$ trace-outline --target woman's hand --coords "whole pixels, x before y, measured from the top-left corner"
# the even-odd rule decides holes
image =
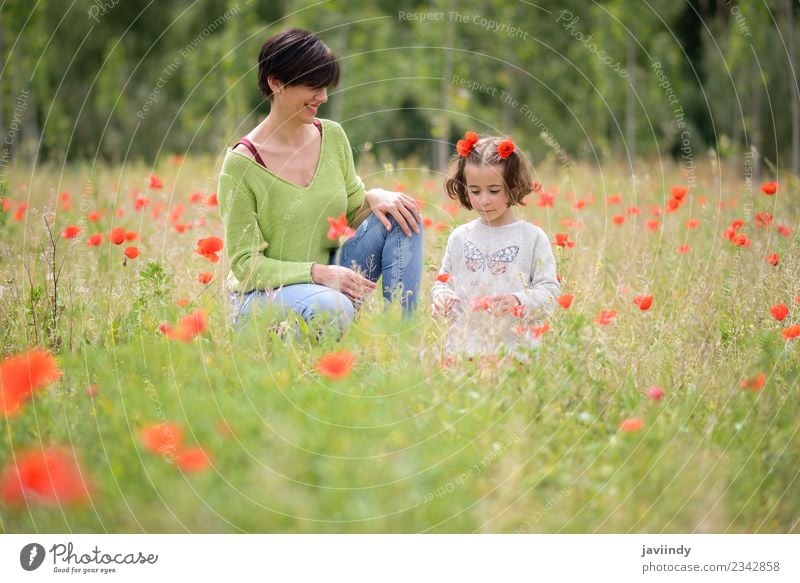
[[[461,301],[459,297],[451,292],[443,291],[436,295],[433,303],[432,310],[434,315],[442,314],[443,315],[447,315],[454,304]]]
[[[387,230],[391,230],[391,224],[386,215],[392,215],[407,236],[411,235],[410,228],[416,233],[420,233],[418,224],[422,222],[422,216],[413,198],[403,193],[376,188],[366,192],[366,200],[372,212],[383,224]]]
[[[326,286],[340,291],[354,302],[358,303],[362,302],[365,296],[378,286],[376,283],[360,275],[350,268],[336,265],[326,265],[314,263],[311,269],[311,273],[312,281],[317,284]]]

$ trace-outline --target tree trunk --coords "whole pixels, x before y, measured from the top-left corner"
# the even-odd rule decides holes
[[[625,123],[626,131],[627,152],[631,163],[632,169],[637,153],[636,129],[637,131],[635,98],[636,86],[636,47],[633,38],[629,37],[627,43],[627,49],[626,64],[629,75],[629,80],[626,93],[626,119]]]
[[[440,103],[442,124],[440,138],[436,143],[434,162],[434,166],[437,170],[444,171],[447,163],[450,146],[448,142],[450,133],[449,111],[450,103],[449,96],[452,82],[453,70],[453,57],[451,48],[453,47],[455,38],[455,24],[454,19],[447,19],[444,61]],[[450,0],[449,11],[454,13],[456,9],[455,0]]]
[[[792,121],[791,130],[792,138],[791,161],[791,170],[794,176],[800,176],[800,96],[798,93],[798,80],[795,39],[795,25],[793,11],[793,0],[785,0],[785,5],[788,27],[787,33],[788,41],[790,72],[789,77],[789,81],[791,93],[791,117]]]
[[[758,61],[754,58],[753,66],[752,83],[753,96],[752,96],[750,120],[751,130],[750,134],[751,152],[753,153],[752,178],[754,184],[760,183],[761,149],[762,144],[761,115],[763,92],[763,81]]]
[[[332,119],[340,123],[342,119],[344,101],[343,97],[344,93],[344,88],[341,83],[337,88],[335,97],[334,97],[331,109],[331,115]],[[349,38],[348,33],[349,27],[343,26],[339,29],[337,50],[340,55],[347,56],[349,49]]]

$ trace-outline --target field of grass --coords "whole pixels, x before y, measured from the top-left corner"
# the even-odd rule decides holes
[[[427,300],[412,320],[402,320],[398,307],[369,301],[342,340],[280,337],[262,317],[234,334],[225,291],[226,259],[213,263],[194,252],[199,239],[222,233],[218,209],[208,204],[216,179],[216,160],[171,158],[152,168],[141,166],[16,169],[10,174],[0,219],[0,346],[3,358],[39,347],[50,349],[64,375],[34,393],[17,414],[0,417],[0,532],[260,532],[264,533],[359,532],[670,532],[795,533],[800,531],[799,339],[786,338],[800,319],[800,260],[798,184],[782,180],[773,196],[746,181],[735,168],[699,165],[692,185],[677,166],[657,163],[639,166],[634,187],[622,166],[539,167],[536,178],[553,197],[551,207],[535,192],[519,215],[543,227],[553,242],[563,293],[574,296],[569,308],[558,307],[531,364],[493,366],[469,362],[442,365],[442,325],[430,318]],[[423,295],[427,299],[451,228],[474,218],[442,197],[442,177],[414,169],[361,169],[368,185],[402,188],[426,203]],[[15,461],[52,445],[77,460],[88,491],[69,499],[28,491],[22,500],[14,497]],[[159,329],[199,309],[208,316],[206,331],[187,343],[169,338]],[[320,374],[316,365],[326,354],[346,350],[356,356],[351,372],[339,381]],[[170,426],[174,439],[160,450],[142,438],[143,429]],[[139,236],[118,246],[106,239],[114,225]],[[672,187],[691,186],[679,207],[669,213]],[[743,221],[738,245],[723,233],[736,218]],[[652,307],[641,311],[633,297],[653,295]],[[596,321],[601,309],[617,312],[608,325]],[[180,447],[195,454],[176,458],[177,429],[183,432]],[[770,309],[783,303],[790,313],[779,322]],[[83,228],[72,240],[60,237],[69,224]],[[566,233],[575,246],[555,246],[556,233]],[[137,246],[140,256],[126,259],[123,248]],[[95,232],[104,236],[97,247],[86,243]],[[214,275],[207,285],[197,281],[201,271]],[[663,388],[663,399],[653,399],[652,387]],[[776,252],[777,266],[764,258]]]

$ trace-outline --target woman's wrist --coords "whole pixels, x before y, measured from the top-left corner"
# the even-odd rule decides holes
[[[326,266],[316,263],[311,263],[310,275],[313,283],[318,283],[318,280],[322,274],[323,270]]]

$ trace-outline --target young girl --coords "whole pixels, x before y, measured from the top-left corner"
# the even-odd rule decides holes
[[[524,359],[525,348],[538,345],[546,327],[541,320],[551,314],[560,291],[551,243],[542,229],[518,218],[513,210],[516,205],[524,205],[523,198],[530,193],[532,184],[528,168],[511,140],[492,137],[479,138],[475,132],[468,132],[457,144],[458,156],[454,158],[455,168],[445,185],[448,196],[478,214],[478,218],[455,229],[449,237],[441,269],[432,290],[434,314],[448,316],[447,352],[479,356],[495,355],[504,347],[506,352]]]

